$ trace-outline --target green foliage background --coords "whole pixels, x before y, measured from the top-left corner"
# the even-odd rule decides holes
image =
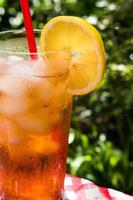
[[[68,171],[69,173],[89,179],[102,186],[111,187],[127,193],[133,194],[133,110],[133,40],[132,36],[133,32],[133,11],[132,13],[133,4],[133,0],[61,0],[30,0],[31,10],[33,20],[34,28],[42,28],[44,24],[51,18],[58,15],[73,15],[80,16],[87,19],[89,21],[99,30],[103,38],[105,45],[107,57],[107,67],[104,80],[98,90],[88,95],[80,97],[75,97],[74,102],[71,128],[69,142]],[[15,29],[23,27],[23,22],[19,4],[19,0],[0,0],[0,31],[10,29]]]

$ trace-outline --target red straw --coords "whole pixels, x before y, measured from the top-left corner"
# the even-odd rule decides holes
[[[26,31],[28,44],[30,53],[31,53],[31,59],[37,59],[37,49],[35,39],[34,33],[32,25],[32,21],[30,13],[29,2],[29,0],[20,0],[21,7],[23,15],[25,28]]]

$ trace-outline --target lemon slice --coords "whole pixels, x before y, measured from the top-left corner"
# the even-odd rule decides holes
[[[96,88],[102,79],[104,73],[105,59],[105,53],[104,49],[103,42],[100,35],[96,29],[90,24],[85,20],[78,17],[68,16],[60,16],[54,18],[47,23],[44,27],[41,34],[40,42],[40,46],[41,52],[45,54],[45,59],[50,61],[51,65],[51,68],[58,71],[63,72],[68,74],[67,79],[67,86],[72,95],[82,95],[88,93]]]

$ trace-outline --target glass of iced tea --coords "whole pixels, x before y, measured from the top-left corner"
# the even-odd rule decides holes
[[[66,160],[68,141],[68,137],[70,122],[72,97],[67,92],[64,82],[64,76],[63,72],[56,70],[47,70],[47,65],[51,65],[49,63],[44,61],[44,56],[40,53],[38,53],[38,60],[31,60],[31,56],[28,52],[25,34],[25,31],[9,31],[0,33],[0,193],[1,199],[10,200],[59,200],[63,191],[63,186],[66,168]],[[48,57],[56,57],[57,52],[52,52]],[[36,31],[36,41],[38,36],[40,36],[40,31]]]
[[[45,25],[40,34],[40,31],[35,31],[36,39],[37,44],[39,39],[38,53],[28,53],[26,37],[25,31],[9,31],[0,33],[0,195],[1,199],[6,200],[60,200],[63,192],[64,179],[66,168],[66,161],[72,102],[72,96],[86,94],[94,90],[99,84],[103,77],[105,66],[105,55],[104,46],[100,35],[94,27],[86,21],[78,17],[70,16],[59,16],[52,19]]]

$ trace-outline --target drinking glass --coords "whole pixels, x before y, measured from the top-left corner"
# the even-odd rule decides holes
[[[45,55],[41,54],[38,47],[38,55],[28,53],[26,34],[24,30],[20,30],[18,31],[8,31],[0,33],[0,195],[1,199],[6,200],[56,200],[60,199],[63,191],[64,180],[66,169],[66,161],[68,145],[68,139],[70,123],[72,102],[71,96],[67,91],[65,80],[66,72],[60,69],[64,63],[60,63],[60,55],[62,56],[64,52],[46,52]],[[38,43],[40,35],[40,30],[35,30],[36,42]],[[35,59],[34,60],[34,56],[39,58]]]

